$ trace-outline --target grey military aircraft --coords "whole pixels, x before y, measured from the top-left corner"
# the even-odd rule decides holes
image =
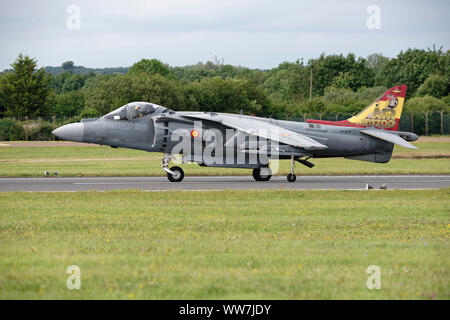
[[[274,159],[291,159],[291,170],[287,177],[288,182],[297,181],[293,165],[297,162],[311,168],[315,165],[309,159],[337,157],[380,163],[389,162],[395,144],[408,148],[416,148],[407,141],[414,141],[419,138],[414,133],[398,131],[400,117],[402,112],[407,86],[400,85],[390,89],[355,116],[343,121],[326,121],[309,119],[305,122],[285,121],[251,116],[210,112],[178,112],[153,103],[145,102],[131,102],[99,118],[91,119],[82,119],[81,122],[65,125],[54,130],[53,134],[60,139],[141,150],[164,153],[162,167],[171,182],[179,182],[183,180],[184,172],[179,166],[168,167],[174,155],[181,155],[183,163],[194,162],[202,166],[241,168],[253,169],[253,176],[256,181],[269,181],[273,173],[270,165]]]

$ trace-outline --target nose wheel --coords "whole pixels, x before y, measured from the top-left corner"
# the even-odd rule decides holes
[[[180,182],[183,180],[184,176],[184,172],[180,167],[176,166],[172,167],[169,170],[168,166],[172,157],[172,155],[168,153],[165,153],[162,162],[162,166],[163,170],[167,173],[168,180],[171,182]]]
[[[167,172],[167,176],[170,182],[180,182],[183,180],[184,176],[184,172],[180,167],[176,166],[174,166],[169,169],[172,173]]]

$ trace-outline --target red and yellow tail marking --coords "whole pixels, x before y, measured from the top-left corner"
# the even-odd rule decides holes
[[[404,103],[407,85],[399,85],[388,90],[378,99],[373,102],[362,111],[356,115],[346,120],[340,121],[324,121],[307,119],[307,122],[312,123],[318,123],[332,125],[364,127],[373,127],[388,130],[398,130],[399,122],[401,116]]]

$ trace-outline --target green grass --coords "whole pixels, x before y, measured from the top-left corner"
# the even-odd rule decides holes
[[[421,142],[419,141],[411,143],[418,148],[416,149],[409,149],[398,146],[395,145],[393,155],[395,157],[410,157],[431,156],[429,157],[435,156],[439,156],[450,157],[450,142]]]
[[[131,299],[353,299],[450,299],[449,235],[450,231],[450,188],[438,190],[418,191],[374,190],[366,191],[287,191],[150,192],[132,190],[103,192],[45,193],[0,193],[0,298],[5,299]],[[81,290],[66,290],[66,270],[69,265],[78,265],[81,269]],[[366,269],[370,264],[381,267],[381,290],[368,290]]]
[[[160,159],[153,160],[103,161],[63,162],[41,163],[0,163],[0,177],[42,177],[45,171],[53,172],[57,170],[62,177],[85,176],[166,176],[160,165]],[[333,175],[392,174],[450,174],[450,159],[395,159],[386,164],[369,163],[337,158],[335,159],[322,159],[312,160],[317,165],[312,169],[296,164],[296,175]],[[210,168],[201,167],[195,164],[182,165],[187,176],[202,175],[251,175],[251,170],[242,169]],[[290,161],[281,161],[280,169],[277,174],[282,175],[289,173]]]
[[[126,149],[95,146],[64,146],[60,147],[0,147],[0,177],[22,177],[43,176],[44,171],[52,172],[57,171],[63,176],[160,176],[165,175],[160,166],[162,154]],[[417,150],[411,150],[403,148],[395,148],[392,160],[386,164],[380,164],[339,158],[325,159],[311,159],[316,165],[313,169],[297,164],[297,172],[301,175],[376,174],[450,174],[450,142],[416,142]],[[251,170],[222,168],[206,168],[193,164],[181,166],[185,169],[187,175],[249,175]],[[281,161],[280,168],[277,174],[286,175],[290,169],[290,161]]]

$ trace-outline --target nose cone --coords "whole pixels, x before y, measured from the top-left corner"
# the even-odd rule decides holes
[[[82,123],[71,123],[58,128],[51,132],[60,139],[79,142],[82,142],[84,133],[84,124]]]

